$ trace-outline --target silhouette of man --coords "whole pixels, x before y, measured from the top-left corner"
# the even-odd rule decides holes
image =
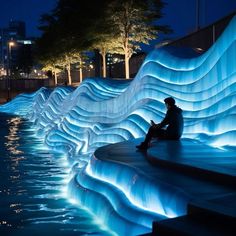
[[[167,110],[165,117],[160,124],[155,124],[151,119],[151,126],[148,131],[145,138],[144,142],[137,146],[135,147],[141,150],[146,150],[149,146],[151,139],[154,138],[164,139],[171,140],[179,140],[183,132],[183,122],[182,109],[181,109],[175,105],[175,101],[173,97],[169,97],[164,99],[164,100]],[[167,128],[165,130],[164,128],[167,124]]]

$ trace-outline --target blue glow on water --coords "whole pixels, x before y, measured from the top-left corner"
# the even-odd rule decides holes
[[[1,169],[0,192],[0,200],[1,204],[0,213],[0,235],[32,235],[46,233],[49,235],[83,235],[87,233],[102,235],[116,235],[98,221],[97,217],[90,212],[84,207],[78,204],[71,204],[67,194],[63,190],[68,186],[70,170],[70,166],[64,154],[50,151],[44,144],[42,139],[38,138],[32,130],[32,124],[28,121],[26,121],[20,117],[12,116],[0,113],[0,151],[1,155],[0,162]]]
[[[31,95],[20,95],[9,103],[0,107],[0,111],[20,115],[29,119],[34,124],[33,128],[51,150],[67,153],[72,172],[72,178],[69,182],[67,195],[74,201],[85,206],[96,215],[100,217],[102,222],[120,235],[132,235],[148,232],[151,228],[151,218],[160,219],[183,214],[186,210],[186,196],[170,186],[166,188],[165,184],[151,185],[147,180],[139,181],[130,188],[125,185],[125,181],[140,178],[136,172],[129,168],[120,168],[109,163],[100,162],[92,155],[96,149],[107,144],[119,142],[144,136],[148,129],[150,120],[161,121],[165,114],[164,98],[171,96],[175,98],[179,106],[183,109],[185,118],[184,137],[198,140],[209,145],[222,147],[227,146],[235,146],[236,128],[235,123],[236,115],[235,111],[236,103],[236,63],[234,63],[236,56],[236,18],[234,17],[224,33],[206,53],[196,57],[184,57],[184,50],[181,58],[176,55],[174,48],[166,48],[155,50],[148,55],[133,81],[90,79],[85,80],[78,88],[60,87],[53,90],[43,88]],[[117,207],[119,202],[127,207],[127,211],[123,212]],[[134,221],[132,214],[141,216],[139,220]],[[112,169],[112,173],[105,172],[105,166]],[[105,192],[98,187],[102,185],[106,188]],[[143,195],[142,185],[146,188]],[[123,170],[123,176],[118,176]],[[123,229],[129,229],[129,233]]]

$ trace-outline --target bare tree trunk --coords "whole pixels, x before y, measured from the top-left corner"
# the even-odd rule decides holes
[[[104,52],[102,53],[103,65],[103,77],[106,78],[106,53]]]
[[[79,72],[80,83],[82,83],[83,78],[82,65],[82,60],[81,57],[79,61],[80,65]]]
[[[58,83],[57,76],[57,72],[54,72],[54,77],[55,85],[56,87]]]
[[[71,73],[71,67],[69,62],[67,66],[68,80],[68,84],[71,85],[72,84]]]
[[[128,52],[125,52],[125,78],[128,79],[130,78],[129,65],[129,57]]]
[[[102,62],[103,70],[103,78],[106,78],[106,50],[103,48],[99,50],[100,55],[101,53],[103,64]]]
[[[128,33],[126,33],[127,37],[126,35],[123,47],[125,58],[125,78],[128,79],[129,79],[130,75],[129,68],[129,61],[130,57],[129,53],[129,49],[128,44],[129,46],[128,39]]]
[[[82,68],[79,69],[80,79],[80,83],[82,83],[83,77],[83,75]]]

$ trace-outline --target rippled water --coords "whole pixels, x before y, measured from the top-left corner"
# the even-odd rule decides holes
[[[69,168],[67,165],[66,157],[62,154],[53,152],[47,149],[31,128],[31,123],[18,117],[8,116],[0,113],[0,235],[40,235],[45,232],[49,235],[110,235],[110,233],[96,220],[92,214],[80,206],[72,204],[67,198],[65,192],[69,175]]]

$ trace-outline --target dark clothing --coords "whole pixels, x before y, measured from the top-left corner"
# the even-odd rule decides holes
[[[183,122],[182,109],[181,109],[174,105],[174,106],[167,110],[166,116],[165,117],[160,124],[156,125],[152,125],[149,129],[145,139],[144,144],[148,144],[151,140],[154,137],[162,139],[169,139],[176,140],[180,138],[183,132]],[[167,129],[163,129],[166,125],[167,125]]]
[[[183,122],[182,109],[176,106],[174,106],[169,109],[168,109],[165,117],[161,123],[160,124],[160,128],[162,128],[167,125],[166,132],[167,138],[174,139],[179,139],[181,136],[183,132]]]

